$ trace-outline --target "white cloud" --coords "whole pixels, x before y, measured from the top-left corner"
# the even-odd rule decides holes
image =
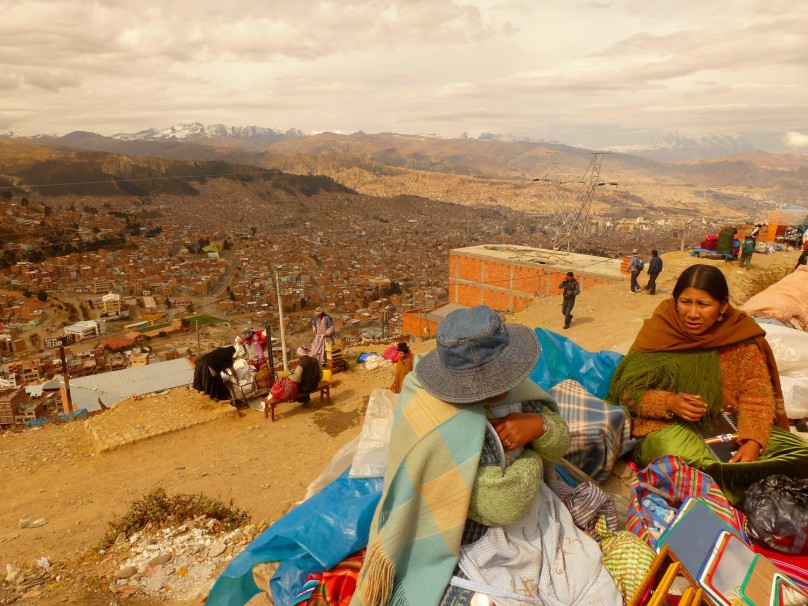
[[[788,131],[783,137],[783,142],[787,147],[794,148],[804,148],[808,147],[808,134],[802,133],[795,131]]]
[[[111,134],[192,121],[319,130],[429,132],[450,136],[468,132],[494,131],[601,146],[622,144],[621,134],[690,128],[768,134],[770,141],[780,141],[785,125],[800,124],[808,93],[808,4],[788,0],[716,1],[684,0],[673,5],[632,0],[546,0],[540,3],[517,0],[264,0],[144,0],[131,4],[120,0],[0,0],[0,122],[21,133],[63,132],[79,129]]]

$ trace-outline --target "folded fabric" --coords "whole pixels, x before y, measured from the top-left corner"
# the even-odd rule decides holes
[[[655,557],[654,551],[641,539],[636,535],[628,531],[614,531],[609,528],[605,518],[601,518],[596,525],[596,532],[601,538],[600,546],[603,553],[603,564],[615,581],[623,596],[625,602],[629,602],[653,564]]]
[[[636,442],[630,435],[630,420],[624,407],[611,404],[587,392],[581,384],[568,378],[549,390],[549,394],[557,401],[560,413],[568,423],[570,434],[570,446],[564,458],[592,477],[597,482],[603,482],[608,476],[611,469],[618,458],[633,448]]]
[[[804,331],[808,331],[808,266],[803,265],[774,284],[747,300],[740,309],[744,311],[749,315],[775,319]]]
[[[603,556],[596,543],[576,527],[568,510],[547,485],[543,482],[529,511],[516,524],[492,527],[479,541],[461,547],[459,566],[468,579],[481,588],[488,587],[493,591],[482,591],[495,596],[496,606],[518,606],[525,603],[553,605],[560,604],[595,604],[619,606],[623,600],[614,581],[603,566]],[[505,592],[515,592],[518,596],[508,596]]]
[[[601,520],[603,528],[611,533],[618,529],[618,518],[615,504],[611,496],[606,493],[597,485],[589,481],[580,483],[574,489],[562,480],[559,484],[559,497],[569,510],[575,525],[597,541],[600,541],[602,537],[596,529],[597,525]]]
[[[636,481],[632,485],[626,529],[637,535],[653,548],[657,549],[657,542],[667,526],[665,511],[659,511],[663,500],[669,508],[676,508],[689,497],[702,499],[724,521],[737,530],[740,536],[746,536],[743,531],[744,517],[742,513],[733,508],[714,480],[707,474],[686,464],[678,457],[667,455],[653,460],[647,467],[639,471]],[[651,510],[652,505],[657,509],[656,516]]]

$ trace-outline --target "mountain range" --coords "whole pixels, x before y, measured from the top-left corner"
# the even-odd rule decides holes
[[[658,160],[684,160],[716,158],[748,152],[753,150],[752,146],[748,145],[740,135],[734,135],[708,132],[696,133],[687,133],[675,131],[660,138],[650,144],[638,145],[606,146],[605,151],[610,151],[635,155]]]
[[[217,173],[248,173],[252,170],[274,171],[288,175],[323,175],[351,190],[374,196],[414,195],[435,200],[470,205],[503,205],[530,212],[548,212],[561,197],[573,200],[581,196],[581,182],[595,159],[602,162],[597,178],[611,184],[598,189],[592,211],[615,216],[735,213],[758,217],[777,203],[805,204],[808,199],[808,155],[774,154],[749,149],[737,136],[671,134],[666,143],[644,149],[648,156],[678,147],[686,157],[697,148],[747,150],[742,153],[714,158],[691,160],[652,159],[629,153],[626,147],[598,156],[592,151],[555,142],[520,140],[494,133],[455,138],[389,133],[320,133],[307,136],[299,131],[190,123],[167,128],[106,136],[78,130],[63,136],[45,135],[34,137],[0,136],[0,144],[6,142],[6,153],[0,153],[0,184],[76,183],[115,166],[159,166],[159,174],[203,175],[215,165]],[[21,157],[36,162],[58,153],[58,170],[51,157],[49,166],[32,166],[20,173]],[[128,170],[108,173],[116,179],[127,178]]]
[[[163,129],[151,128],[132,133],[115,133],[108,138],[124,141],[178,142],[210,143],[221,144],[225,142],[271,143],[287,139],[323,134],[351,135],[361,135],[365,133],[336,130],[307,133],[295,128],[285,130],[258,126],[229,126],[222,124],[205,125],[199,122],[176,124]],[[715,158],[750,151],[751,147],[738,135],[709,132],[690,133],[675,131],[662,136],[651,144],[609,146],[602,150],[634,155],[659,160],[682,160]],[[493,132],[483,132],[475,137],[463,132],[459,138],[464,139],[518,143],[563,144],[558,142]],[[57,140],[63,138],[58,135],[46,134],[23,137],[12,132],[0,135],[12,138],[29,138],[35,140]],[[434,135],[415,135],[422,138],[441,139]]]

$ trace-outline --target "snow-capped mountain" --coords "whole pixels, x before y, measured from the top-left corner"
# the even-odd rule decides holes
[[[179,124],[163,129],[152,128],[134,133],[115,133],[112,138],[128,141],[144,140],[149,141],[156,141],[173,139],[183,141],[201,141],[216,138],[260,139],[275,140],[286,137],[304,136],[302,132],[296,129],[285,130],[252,126],[246,126],[242,127],[228,126],[222,124],[204,125],[198,122]]]
[[[650,144],[611,146],[603,149],[610,151],[635,155],[660,160],[706,159],[726,156],[753,150],[752,146],[748,145],[741,136],[737,135],[710,132],[690,133],[675,131]]]

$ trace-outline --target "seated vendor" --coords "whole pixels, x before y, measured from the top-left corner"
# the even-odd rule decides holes
[[[777,473],[797,478],[808,478],[808,442],[789,432],[776,363],[762,327],[746,314],[730,305],[727,281],[719,268],[698,263],[686,269],[678,279],[671,298],[662,302],[643,326],[629,352],[614,372],[608,400],[627,406],[632,416],[632,435],[638,439],[635,458],[643,467],[662,455],[674,455],[712,476],[732,503],[737,505],[742,499],[745,489],[758,480]],[[741,446],[727,463],[718,461],[698,433],[698,428],[705,428],[723,412],[737,417],[737,441]]]
[[[547,483],[553,481],[553,463],[562,457],[569,444],[569,430],[553,399],[528,378],[541,353],[537,335],[526,326],[503,323],[498,313],[485,305],[451,312],[437,328],[437,348],[426,355],[404,381],[393,425],[383,494],[371,527],[367,551],[351,606],[417,605],[422,606],[464,606],[473,602],[475,592],[493,596],[496,603],[595,604],[613,606],[622,604],[621,594],[604,566],[599,546],[574,525],[570,513]]]
[[[310,349],[305,345],[301,345],[296,349],[297,359],[297,366],[292,375],[288,378],[298,384],[298,392],[300,393],[315,391],[322,378],[322,369],[316,359],[310,355]],[[305,406],[309,404],[311,396],[307,393],[296,400]]]

